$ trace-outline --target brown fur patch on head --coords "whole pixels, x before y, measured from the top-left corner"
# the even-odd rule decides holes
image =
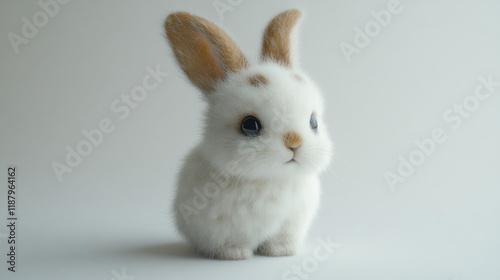
[[[296,74],[293,74],[293,75],[296,80],[300,82],[304,82],[304,78],[298,74],[294,73]]]
[[[224,215],[219,215],[216,217],[216,221],[218,222],[222,222],[228,220],[228,217]]]
[[[300,18],[301,14],[300,10],[289,10],[279,14],[275,17],[274,17],[265,30],[264,35],[261,56],[261,60],[271,60],[288,67],[292,67],[291,50],[291,36],[292,30]]]
[[[269,84],[269,82],[267,78],[264,75],[260,74],[256,74],[251,76],[250,75],[249,80],[248,78],[250,84],[255,87],[259,87],[260,86]]]
[[[302,137],[296,132],[289,132],[284,135],[283,139],[285,146],[291,149],[296,149],[300,147],[302,143]]]
[[[192,83],[206,93],[212,92],[217,82],[221,80],[225,80],[227,76],[227,72],[237,72],[247,67],[248,63],[242,52],[231,38],[219,27],[206,19],[183,12],[178,12],[169,15],[165,22],[165,28],[168,40],[171,45],[176,58],[180,66]]]

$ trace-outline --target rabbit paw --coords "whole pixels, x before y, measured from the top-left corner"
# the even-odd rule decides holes
[[[228,248],[223,248],[213,253],[212,257],[216,259],[225,260],[239,260],[246,259],[250,258],[253,254],[252,250],[250,248],[244,247],[226,247]]]
[[[276,257],[285,256],[291,256],[296,254],[297,250],[297,246],[293,244],[289,243],[281,242],[265,242],[258,247],[257,251],[260,255]]]

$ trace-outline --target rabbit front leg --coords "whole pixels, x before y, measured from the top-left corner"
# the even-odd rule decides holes
[[[235,237],[234,236],[222,242],[219,242],[220,240],[215,241],[214,238],[219,238],[213,235],[222,235],[219,233],[215,233],[211,232],[212,238],[201,241],[198,241],[204,244],[202,245],[197,245],[198,252],[203,256],[214,259],[225,260],[240,260],[247,259],[253,256],[253,250],[255,247],[255,243],[253,243],[242,235]]]
[[[281,226],[278,232],[260,244],[257,249],[257,253],[267,256],[289,256],[297,254],[300,246],[314,217],[319,205],[320,186],[317,178],[312,178],[304,183],[308,186],[307,192],[299,193],[295,196],[303,198],[293,207],[290,209],[295,209],[284,222]]]
[[[222,260],[240,260],[247,259],[253,256],[253,250],[255,247],[255,243],[252,243],[252,240],[245,238],[243,234],[236,237],[234,236],[227,240],[221,244],[213,247],[199,250],[200,253],[205,256],[210,258]]]
[[[303,240],[313,215],[302,215],[292,220],[286,221],[281,227],[278,233],[260,244],[257,249],[257,253],[261,255],[278,257],[281,256],[291,256],[297,254],[299,248]]]
[[[312,207],[301,213],[298,213],[291,218],[285,221],[278,232],[265,241],[261,243],[257,249],[257,253],[261,255],[274,257],[287,256],[292,256],[298,253],[299,248],[303,241],[310,224],[316,211],[316,205],[311,205]]]

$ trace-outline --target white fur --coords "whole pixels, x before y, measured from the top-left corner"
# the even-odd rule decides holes
[[[297,69],[290,69],[271,62],[264,62],[236,73],[230,74],[224,82],[218,84],[215,91],[204,95],[208,104],[202,141],[189,153],[179,174],[174,208],[176,224],[180,232],[202,253],[208,256],[223,259],[242,259],[250,257],[255,251],[264,255],[277,256],[291,255],[296,253],[318,208],[320,192],[318,174],[326,168],[330,160],[333,147],[322,119],[323,110],[320,92],[306,74]],[[257,116],[262,126],[262,136],[248,137],[240,132],[240,120],[247,115]],[[295,158],[297,162],[287,163],[294,154],[284,144],[282,135],[291,131],[297,132],[303,139],[302,145],[298,150]],[[269,81],[269,85],[253,86],[247,81],[253,74],[261,74]],[[310,127],[309,119],[313,112],[317,115],[318,129],[316,134]],[[296,73],[303,78],[302,82],[296,78]]]

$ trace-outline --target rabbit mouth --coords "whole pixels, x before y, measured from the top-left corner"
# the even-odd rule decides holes
[[[296,158],[294,156],[293,158],[285,163],[285,164],[296,163],[298,162],[294,159]]]

